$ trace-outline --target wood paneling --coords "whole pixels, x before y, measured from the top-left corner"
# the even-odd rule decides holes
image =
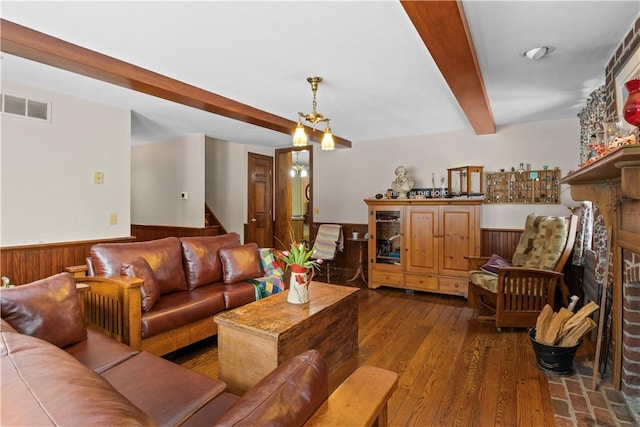
[[[107,242],[121,242],[132,241],[131,237],[124,238],[83,241],[4,247],[0,250],[1,266],[1,275],[9,277],[11,284],[19,285],[32,282],[64,271],[64,267],[76,265],[85,264],[85,258],[89,255],[91,246],[98,243]]]
[[[481,256],[489,256],[493,254],[497,254],[510,260],[514,253],[522,233],[522,229],[481,229]]]
[[[117,239],[112,239],[7,247],[1,248],[1,274],[10,278],[12,284],[22,284],[47,277],[63,271],[65,267],[84,264],[92,245],[103,242],[145,241],[172,236],[181,237],[188,237],[202,235],[216,235],[223,234],[219,228],[213,227],[199,228],[132,225],[132,237]],[[523,230],[493,229],[481,229],[481,255],[488,256],[495,253],[507,258],[511,258]],[[349,240],[353,232],[357,232],[363,237],[368,230],[367,224],[342,224],[344,236],[344,251],[337,254],[336,265],[343,279],[352,277],[356,272],[358,265],[358,244]],[[311,229],[311,240],[315,238],[319,224],[315,224]]]
[[[224,234],[224,230],[219,226],[212,226],[201,228],[167,226],[145,225],[138,225],[132,224],[131,229],[132,235],[134,235],[137,241],[145,241],[157,239],[174,236],[177,237],[213,236]]]

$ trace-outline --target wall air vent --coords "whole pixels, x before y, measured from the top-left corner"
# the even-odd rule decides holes
[[[49,121],[51,113],[51,102],[31,99],[19,96],[7,94],[0,94],[2,112],[4,113],[33,119]]]

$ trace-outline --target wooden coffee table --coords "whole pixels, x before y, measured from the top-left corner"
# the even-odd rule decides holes
[[[218,327],[218,353],[219,365],[218,378],[229,385],[230,391],[235,394],[242,394],[283,362],[306,350],[315,349],[322,354],[330,374],[337,371],[339,367],[358,350],[358,305],[357,296],[358,288],[332,285],[319,282],[311,282],[309,286],[310,303],[298,305],[286,302],[288,291],[283,292],[221,314],[214,319]]]

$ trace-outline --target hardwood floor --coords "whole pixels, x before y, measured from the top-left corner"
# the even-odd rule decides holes
[[[418,292],[411,294],[402,290],[382,288],[375,290],[361,288],[359,295],[359,350],[351,365],[372,365],[399,372],[399,386],[389,404],[389,424],[393,426],[554,426],[554,417],[547,377],[536,368],[534,354],[524,329],[504,329],[500,332],[489,322],[476,322],[474,310],[467,308],[465,299]],[[179,364],[212,377],[217,375],[217,341],[213,338],[165,356]]]

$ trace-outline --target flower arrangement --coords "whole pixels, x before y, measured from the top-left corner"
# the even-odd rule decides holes
[[[315,246],[308,250],[306,244],[293,241],[291,244],[289,251],[282,251],[277,253],[277,258],[281,260],[285,264],[285,268],[290,267],[292,271],[298,273],[305,272],[310,269],[314,268],[319,269],[324,260],[320,259],[311,259],[311,257],[315,251]]]

